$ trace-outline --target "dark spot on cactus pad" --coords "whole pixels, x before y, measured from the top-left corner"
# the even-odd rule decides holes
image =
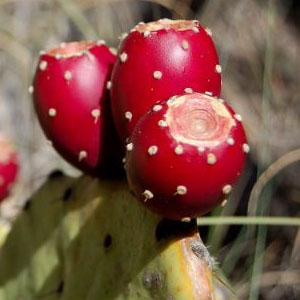
[[[150,289],[158,289],[162,288],[164,282],[164,278],[163,274],[159,271],[149,272],[151,271],[145,271],[144,275],[143,276],[143,284],[145,288]]]
[[[66,189],[63,196],[63,201],[68,201],[70,198],[72,194],[72,187],[71,189],[70,187]]]
[[[52,171],[48,177],[50,180],[58,178],[64,175],[64,173],[60,170],[54,170],[53,173]]]
[[[56,291],[59,295],[60,294],[63,292],[64,286],[64,281],[61,281],[58,286]]]
[[[105,237],[103,245],[105,249],[108,249],[111,245],[112,242],[112,238],[110,234],[107,234]]]
[[[23,208],[25,212],[26,211],[29,210],[31,206],[31,199],[27,199]]]
[[[156,231],[156,239],[158,242],[173,238],[178,238],[183,237],[194,233],[196,226],[196,220],[192,218],[191,222],[184,222],[166,219],[162,219],[157,226]]]
[[[205,260],[207,264],[210,269],[213,269],[214,264],[214,260],[213,259],[210,255],[207,249],[203,244],[198,241],[192,241],[191,245],[191,249],[196,256],[200,259],[204,259]]]
[[[154,272],[152,274],[153,285],[153,288],[158,289],[158,288],[162,288],[162,287],[164,283],[164,277],[162,273],[158,271]]]
[[[152,286],[152,276],[151,276],[152,274],[148,271],[146,271],[143,276],[143,284],[145,288],[150,289]]]
[[[205,256],[207,252],[207,250],[204,246],[204,245],[199,242],[195,241],[194,240],[191,244],[191,249],[196,256],[201,259],[203,259]]]

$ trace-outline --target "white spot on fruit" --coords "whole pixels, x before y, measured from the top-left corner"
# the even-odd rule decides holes
[[[238,114],[235,114],[234,117],[235,119],[241,122],[242,120],[242,116]]]
[[[229,145],[234,145],[235,142],[233,138],[229,138],[228,137],[227,142]]]
[[[106,41],[104,40],[98,40],[97,43],[98,46],[105,45],[106,45]]]
[[[159,126],[162,127],[167,127],[168,126],[167,122],[163,120],[159,120],[158,123]]]
[[[63,57],[61,54],[57,53],[56,55],[55,53],[55,59],[59,60],[60,59]]]
[[[126,145],[126,150],[128,151],[132,151],[133,149],[133,143],[130,143]]]
[[[124,34],[123,32],[119,38],[121,41],[125,39],[128,35],[127,31],[126,33],[125,31]]]
[[[249,153],[250,149],[249,145],[245,143],[242,145],[243,150],[245,153]]]
[[[115,55],[117,54],[117,52],[116,48],[112,47],[109,48],[109,49],[112,54]]]
[[[212,32],[210,28],[205,28],[206,33],[210,36],[212,36]]]
[[[121,62],[124,63],[128,60],[128,56],[124,51],[122,54],[121,53],[119,57]]]
[[[178,186],[177,187],[177,193],[175,194],[184,195],[187,193],[187,189],[186,186],[180,185]]]
[[[72,79],[72,75],[71,71],[67,70],[64,74],[65,81],[66,80],[68,81]]]
[[[183,40],[181,44],[182,44],[182,48],[185,50],[187,50],[189,47],[189,45],[188,41],[184,40]]]
[[[203,153],[205,150],[206,149],[202,146],[198,147],[197,149],[199,153]]]
[[[85,54],[88,58],[89,60],[93,61],[95,58],[93,54],[88,50],[83,50],[80,54],[79,52],[79,56],[81,53],[81,55]]]
[[[221,204],[221,207],[225,207],[227,205],[228,201],[227,199],[224,199]]]
[[[57,113],[56,109],[52,108],[51,107],[48,111],[48,115],[51,117],[55,117]]]
[[[125,112],[125,118],[130,121],[132,120],[132,113],[130,111],[126,111],[128,112]]]
[[[220,73],[222,72],[222,68],[218,63],[215,68],[217,73],[221,74]]]
[[[150,31],[146,30],[145,32],[144,30],[143,36],[146,37],[150,36]]]
[[[96,124],[99,118],[101,113],[100,109],[93,109],[91,112],[92,117],[95,118],[95,122]]]
[[[216,160],[216,156],[212,153],[209,153],[207,156],[207,163],[211,165],[215,164],[217,159]]]
[[[86,158],[88,154],[87,155],[87,151],[83,150],[79,152],[78,158],[79,162]]]
[[[174,102],[176,98],[176,96],[172,96],[171,98],[167,100],[167,104],[168,106],[172,105],[173,101]]]
[[[199,30],[196,26],[192,28],[193,32],[195,33],[199,33]]]
[[[153,107],[153,111],[157,112],[161,110],[163,107],[160,105],[154,105]]]
[[[186,88],[185,87],[184,92],[189,93],[193,93],[193,89],[191,88]]]
[[[212,96],[212,92],[208,91],[205,91],[205,94],[211,96]]]
[[[145,198],[144,202],[146,202],[148,200],[153,198],[154,197],[153,193],[149,190],[145,190],[142,194],[143,194]]]
[[[153,73],[153,77],[158,80],[162,78],[162,72],[160,71],[154,71]]]
[[[181,145],[177,145],[174,150],[174,152],[178,155],[184,154],[183,153],[184,151],[182,146]]]
[[[41,61],[39,65],[40,70],[43,71],[47,68],[47,62],[45,61]]]
[[[110,81],[108,81],[106,85],[106,87],[109,91],[110,90],[112,86],[112,82]]]
[[[232,186],[228,184],[226,185],[222,188],[222,190],[223,194],[228,195],[232,190]]]
[[[123,157],[122,162],[124,165],[126,163],[126,159],[127,158]]]
[[[31,95],[34,91],[34,88],[31,84],[31,86],[29,86],[28,91]]]
[[[149,147],[148,150],[148,154],[151,155],[155,155],[158,151],[158,147],[154,145],[153,145]]]
[[[181,219],[181,222],[183,222],[187,223],[191,221],[191,218],[187,217],[185,217]]]

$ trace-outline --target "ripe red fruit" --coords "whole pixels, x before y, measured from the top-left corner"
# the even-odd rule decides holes
[[[221,87],[221,68],[219,64],[217,53],[209,32],[207,33],[201,26],[198,21],[174,20],[163,19],[158,21],[145,24],[139,24],[130,32],[121,45],[118,52],[119,58],[114,67],[112,75],[111,103],[114,120],[119,134],[123,142],[129,137],[140,117],[159,99],[166,99],[176,94],[181,94],[185,91],[207,93],[213,96],[219,96]]]
[[[4,200],[9,194],[11,186],[15,182],[18,171],[19,165],[18,166],[17,154],[16,150],[13,146],[10,141],[1,134],[0,135],[0,202]]]
[[[197,93],[173,97],[167,101],[156,104],[152,109],[139,120],[127,146],[126,169],[129,185],[136,197],[153,211],[167,218],[174,219],[179,219],[195,217],[206,213],[218,205],[228,196],[244,165],[246,154],[249,150],[241,120],[241,116],[237,114],[223,101]]]
[[[35,106],[38,117],[44,132],[55,148],[65,159],[80,169],[93,175],[114,175],[118,172],[121,159],[121,153],[116,132],[113,123],[110,108],[108,87],[110,88],[109,81],[113,64],[117,58],[103,42],[83,42],[64,43],[59,47],[46,52],[41,55],[36,72],[33,89]]]

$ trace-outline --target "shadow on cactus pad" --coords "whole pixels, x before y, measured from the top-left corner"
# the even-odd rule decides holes
[[[77,179],[68,178],[60,174],[60,176],[51,176],[27,204],[22,213],[15,222],[0,251],[0,300],[20,299],[24,300],[41,299],[49,300],[60,299],[110,300],[115,299],[124,299],[209,300],[213,299],[211,269],[206,259],[194,251],[195,246],[204,248],[194,223],[181,225],[177,223],[173,226],[147,210],[131,195],[126,184],[119,181],[106,181],[84,177]],[[166,232],[171,228],[175,228],[169,236]]]

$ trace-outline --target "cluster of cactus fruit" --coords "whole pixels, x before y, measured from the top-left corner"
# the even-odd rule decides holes
[[[225,102],[220,98],[221,86],[221,68],[210,31],[203,28],[198,21],[164,19],[154,22],[140,23],[127,34],[123,35],[117,54],[102,41],[62,43],[59,47],[46,52],[42,52],[37,67],[33,85],[30,90],[33,94],[36,111],[44,132],[55,148],[65,159],[86,173],[99,177],[123,177],[123,163],[125,168],[130,190],[140,202],[156,213],[166,218],[177,220],[187,220],[204,214],[220,204],[225,202],[244,165],[246,154],[249,150],[240,116]]]

